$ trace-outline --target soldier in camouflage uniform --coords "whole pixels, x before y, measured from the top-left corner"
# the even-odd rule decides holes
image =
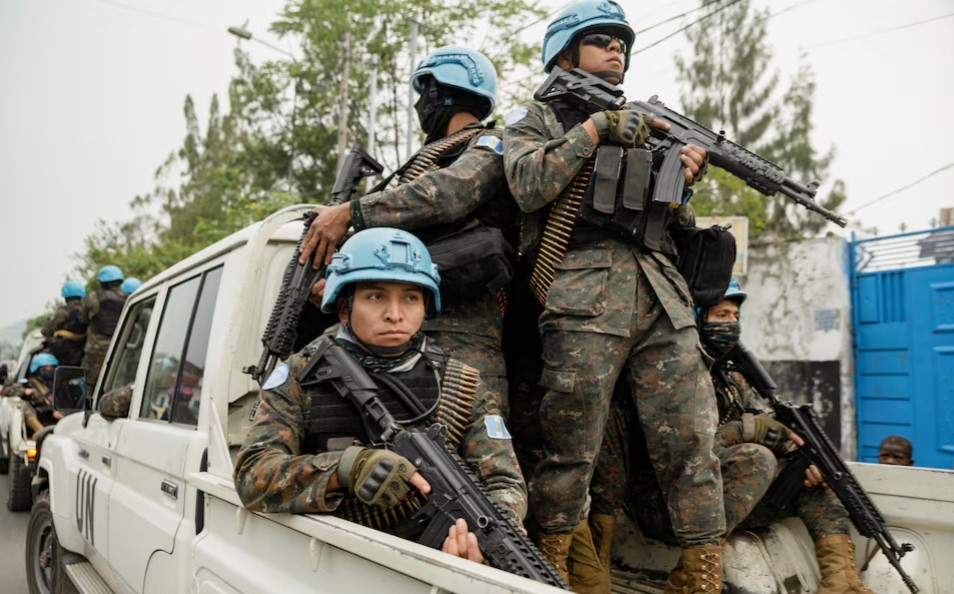
[[[427,136],[425,146],[396,172],[399,184],[389,189],[386,182],[362,198],[343,205],[316,209],[317,216],[302,247],[302,264],[313,251],[316,265],[329,259],[350,225],[357,231],[367,228],[387,226],[411,230],[432,249],[436,239],[456,234],[469,225],[481,224],[480,234],[496,238],[486,247],[465,244],[464,250],[476,255],[499,253],[478,265],[477,277],[466,282],[455,278],[468,272],[449,270],[439,261],[444,282],[441,289],[445,312],[437,319],[425,321],[424,331],[451,355],[478,368],[487,390],[493,394],[504,417],[508,413],[506,372],[502,348],[503,314],[509,282],[510,256],[499,252],[510,252],[509,242],[515,242],[518,214],[508,192],[502,164],[502,133],[494,127],[494,122],[482,123],[493,112],[497,79],[493,64],[481,53],[464,48],[446,47],[438,49],[420,62],[411,79],[411,85],[421,96],[416,105],[421,125]]]
[[[49,350],[57,358],[61,365],[79,366],[82,362],[88,323],[86,308],[83,299],[86,295],[85,287],[77,281],[67,280],[62,287],[61,294],[65,301],[64,305],[59,307],[53,316],[46,321],[41,330]]]
[[[337,312],[341,325],[335,336],[324,335],[277,367],[264,383],[253,424],[238,455],[235,470],[236,489],[246,508],[268,512],[331,513],[409,538],[417,538],[404,521],[421,503],[429,487],[410,461],[390,451],[365,447],[375,437],[368,434],[356,405],[336,393],[331,384],[301,373],[309,364],[318,362],[329,345],[338,344],[354,357],[382,387],[403,384],[407,389],[402,401],[400,388],[381,388],[382,403],[397,418],[410,426],[425,427],[437,420],[449,428],[449,440],[481,480],[489,497],[520,527],[526,511],[526,487],[494,398],[484,387],[476,370],[445,355],[420,330],[426,311],[440,312],[441,306],[437,271],[422,243],[408,232],[390,228],[365,229],[349,239],[333,257],[323,295],[322,311]],[[482,559],[475,538],[459,520],[444,543],[444,551],[478,561]],[[453,543],[468,540],[467,551]]]
[[[3,389],[3,396],[20,398],[24,422],[33,440],[45,426],[54,425],[64,415],[53,408],[52,389],[55,370],[59,363],[54,355],[47,353],[37,353],[31,361],[28,370],[28,376],[26,384],[14,383],[7,386]]]
[[[765,405],[738,372],[731,370],[730,353],[740,337],[740,308],[747,295],[733,278],[721,302],[697,313],[702,342],[713,363],[710,370],[715,388],[720,418],[715,451],[721,462],[727,535],[737,528],[752,529],[766,526],[792,514],[780,502],[769,502],[763,498],[785,462],[777,458],[794,445],[803,445],[801,438],[773,419]],[[591,515],[616,515],[624,508],[633,516],[645,536],[676,544],[661,490],[649,466],[642,434],[635,420],[635,413],[624,398],[616,398],[591,488],[593,500]],[[847,512],[832,490],[825,485],[816,467],[806,470],[802,488],[791,504],[794,513],[803,521],[815,543],[822,580],[819,594],[871,594],[858,577],[849,532],[850,520]]]
[[[660,477],[686,563],[671,592],[721,589],[721,536],[724,531],[721,474],[711,447],[717,420],[710,379],[701,357],[687,285],[671,261],[676,254],[667,230],[676,221],[673,209],[652,202],[645,180],[617,172],[604,178],[590,174],[602,153],[641,166],[654,156],[645,150],[651,125],[666,125],[631,110],[601,111],[591,114],[562,102],[535,102],[511,112],[504,134],[504,165],[511,192],[525,214],[519,250],[535,259],[532,282],[545,309],[540,318],[544,367],[540,382],[547,390],[539,411],[546,441],[543,458],[530,478],[531,511],[541,528],[537,542],[558,568],[566,571],[573,530],[586,523],[583,517],[588,488],[608,417],[614,384],[621,375],[638,387],[636,403],[647,438],[655,472]],[[544,41],[544,69],[578,67],[615,84],[622,80],[634,34],[617,2],[586,0],[572,5],[550,23]],[[687,185],[704,165],[705,151],[690,145],[681,149]],[[617,213],[631,224],[617,224]],[[608,590],[606,581],[592,592]]]
[[[125,277],[120,268],[113,265],[106,265],[98,272],[97,279],[101,288],[86,297],[86,306],[89,320],[88,333],[84,354],[83,363],[88,384],[92,388],[98,380],[101,367],[104,361],[113,334],[117,326],[127,296],[120,287]]]

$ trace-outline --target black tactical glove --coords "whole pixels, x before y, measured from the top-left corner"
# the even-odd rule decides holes
[[[652,116],[628,109],[621,110],[607,110],[595,113],[591,116],[601,140],[627,147],[636,147],[641,145],[651,136],[651,128]]]
[[[777,453],[784,453],[788,448],[789,439],[792,433],[790,429],[767,414],[754,415],[750,413],[742,414],[743,436],[744,441],[763,445]]]
[[[338,465],[337,474],[339,483],[364,503],[386,509],[393,507],[405,497],[411,488],[408,481],[417,469],[405,458],[388,450],[355,447],[346,448]]]

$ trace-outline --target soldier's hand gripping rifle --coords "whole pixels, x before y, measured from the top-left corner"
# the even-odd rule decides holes
[[[652,134],[659,138],[667,149],[656,176],[653,198],[655,202],[668,203],[675,207],[681,204],[684,193],[684,166],[680,157],[680,148],[687,144],[694,144],[707,150],[710,162],[742,180],[750,187],[769,197],[779,193],[842,227],[847,226],[847,219],[822,207],[814,200],[818,184],[803,185],[789,178],[779,166],[728,140],[722,132],[716,133],[687,117],[668,108],[654,95],[646,102],[637,101],[626,103],[621,88],[579,68],[566,71],[554,66],[550,75],[533,97],[538,100],[560,99],[592,113],[599,110],[629,109],[651,115],[668,123],[671,128],[667,131],[652,127]]]
[[[313,211],[305,214],[303,231],[291,260],[286,268],[279,293],[262,338],[264,349],[257,365],[247,367],[243,370],[261,384],[271,373],[278,361],[283,360],[292,354],[300,320],[313,284],[325,274],[325,266],[314,269],[310,261],[300,265],[301,246],[316,216]],[[338,205],[349,201],[356,190],[359,181],[365,177],[382,174],[383,166],[363,150],[356,146],[349,151],[332,189],[332,205]]]
[[[794,452],[818,468],[826,482],[847,510],[852,523],[862,536],[874,539],[888,560],[898,572],[905,584],[913,594],[919,591],[912,579],[903,569],[900,562],[901,558],[915,547],[908,543],[898,544],[885,525],[882,515],[838,453],[824,432],[810,404],[796,405],[779,400],[776,394],[777,386],[759,361],[742,343],[738,343],[731,355],[730,359],[756,392],[772,406],[777,420],[791,429],[806,442]],[[807,464],[803,464],[798,474],[802,475]],[[795,479],[797,486],[801,483],[800,476]]]
[[[563,589],[569,589],[556,571],[533,544],[489,498],[464,460],[445,444],[446,427],[436,423],[425,431],[403,427],[386,408],[378,396],[380,388],[363,367],[339,345],[327,340],[297,377],[303,387],[315,382],[329,382],[342,397],[351,400],[361,413],[372,438],[377,435],[380,444],[410,461],[431,487],[425,504],[409,519],[424,528],[419,543],[439,550],[457,518],[463,518],[477,538],[481,552],[491,566]]]

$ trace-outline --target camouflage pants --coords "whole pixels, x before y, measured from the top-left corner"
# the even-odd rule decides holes
[[[540,421],[544,437],[544,453],[530,480],[530,508],[543,532],[568,533],[581,521],[594,468],[609,415],[611,398],[618,377],[624,377],[636,394],[635,404],[646,440],[651,463],[661,485],[676,535],[683,546],[716,543],[725,530],[719,462],[712,452],[717,415],[711,379],[702,360],[695,327],[674,328],[633,256],[614,249],[612,266],[599,263],[586,269],[585,254],[563,260],[570,279],[587,280],[578,272],[593,273],[599,287],[583,282],[555,289],[561,278],[554,281],[541,322],[544,367],[540,382],[546,390],[540,406]],[[610,324],[620,323],[628,311],[627,330],[616,335],[584,330],[600,325],[600,318]],[[584,310],[594,294],[599,300],[596,317]],[[605,257],[599,252],[592,259]]]
[[[97,334],[90,332],[87,339],[85,347],[82,366],[86,372],[87,381],[90,387],[90,393],[98,380],[101,368],[107,353],[111,337]]]
[[[507,419],[509,411],[507,392],[507,380],[506,367],[502,345],[502,322],[499,304],[494,296],[486,296],[463,305],[448,307],[437,318],[425,321],[423,328],[426,333],[443,350],[449,355],[462,362],[479,370],[485,388],[492,393],[502,416]]]
[[[593,512],[614,515],[624,510],[636,521],[644,535],[671,544],[679,544],[671,526],[664,498],[645,451],[640,428],[634,425],[636,415],[623,404],[614,403],[591,486]],[[719,454],[724,490],[726,533],[730,534],[735,528],[751,529],[764,527],[787,516],[762,499],[776,474],[778,463],[774,454],[766,448],[755,444],[743,443],[724,448]],[[814,541],[831,534],[847,534],[850,521],[846,510],[831,490],[826,487],[802,490],[795,503],[797,514],[805,524]]]

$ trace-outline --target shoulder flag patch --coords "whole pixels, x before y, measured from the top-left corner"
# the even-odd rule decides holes
[[[506,125],[511,125],[515,124],[523,119],[527,116],[528,112],[528,108],[525,106],[520,106],[513,109],[507,116],[505,121]]]
[[[480,147],[486,147],[499,155],[503,154],[503,140],[493,135],[482,135],[474,145]]]
[[[484,421],[488,436],[493,439],[511,439],[511,435],[507,429],[501,416],[497,415],[486,415]]]
[[[289,369],[286,363],[280,363],[273,371],[262,386],[262,390],[270,390],[282,386],[287,381],[289,373]]]

